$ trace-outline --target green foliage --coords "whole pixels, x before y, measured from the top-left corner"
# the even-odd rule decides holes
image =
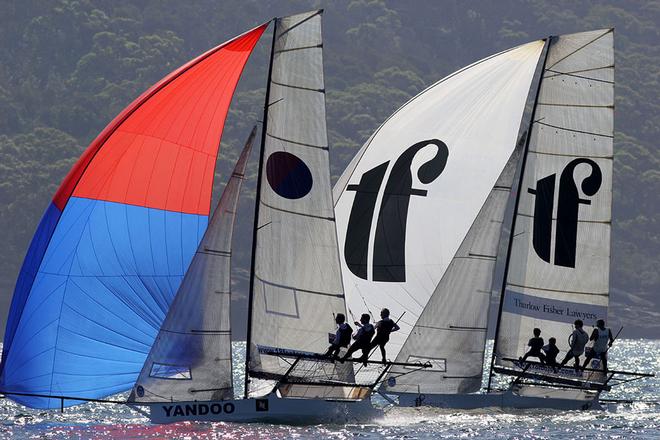
[[[4,3],[0,21],[0,154],[0,230],[5,231],[6,243],[0,252],[0,297],[8,302],[18,270],[37,222],[63,176],[82,150],[119,111],[160,78],[194,56],[272,17],[325,6],[324,42],[329,138],[332,146],[332,175],[337,177],[364,141],[393,111],[425,87],[457,69],[487,55],[543,36],[616,26],[616,117],[612,287],[649,302],[658,311],[660,301],[654,295],[660,288],[659,238],[657,196],[660,192],[660,158],[656,145],[660,135],[660,34],[660,1],[499,0],[495,3],[470,0],[419,0],[412,2],[376,0],[292,0],[193,1],[167,0],[23,0]],[[235,96],[226,125],[216,181],[217,193],[253,124],[261,119],[269,42],[265,37],[251,58]],[[237,240],[248,243],[250,234],[250,195],[242,204]],[[240,246],[237,272],[245,277],[249,246]]]

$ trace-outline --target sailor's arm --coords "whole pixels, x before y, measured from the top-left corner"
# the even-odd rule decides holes
[[[394,322],[393,327],[391,331],[392,332],[394,332],[400,330],[400,328],[396,322]]]

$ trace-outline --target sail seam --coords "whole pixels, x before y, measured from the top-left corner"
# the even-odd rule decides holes
[[[308,91],[323,93],[325,93],[325,89],[313,88],[288,84],[282,83],[271,79],[271,83],[279,86],[284,87],[303,90]]]
[[[579,219],[577,221],[578,223],[599,224],[611,224],[611,221],[588,220],[587,220]],[[531,218],[535,216],[533,215],[521,212],[518,212],[517,215],[524,217]],[[557,219],[556,217],[552,217],[553,222],[554,221],[558,220]]]
[[[534,122],[535,124],[544,125],[553,128],[566,131],[574,132],[591,135],[596,136],[611,138],[615,137],[612,135],[603,134],[590,132],[574,129],[567,128],[565,127],[561,127],[541,122],[539,120]]]
[[[582,46],[578,48],[556,61],[551,65],[545,69],[547,71],[559,63],[578,52],[586,47],[590,45],[604,36],[612,32],[612,29],[610,29],[605,32],[592,40],[586,43]]]
[[[516,284],[508,282],[506,286],[512,286],[521,288],[526,289],[543,290],[544,291],[555,292],[573,294],[585,295],[594,296],[609,296],[608,292],[603,293],[595,292],[584,292],[564,290],[544,288],[532,286],[528,286]]]
[[[571,74],[573,73],[555,71],[553,70],[549,70],[547,71],[555,73],[555,75],[548,75],[543,77],[546,78],[553,78],[559,76],[568,76],[592,81],[605,83],[610,84],[614,84],[614,81],[605,80],[596,78],[579,75]]]
[[[275,207],[266,203],[262,200],[260,200],[260,203],[269,208],[277,211],[284,212],[292,214],[297,215],[325,220],[330,221],[335,221],[335,217],[327,217],[311,214],[302,213],[290,210]]]
[[[615,107],[612,105],[601,105],[579,104],[557,103],[544,103],[540,102],[536,105],[553,106],[571,107],[582,108],[605,108],[612,109]]]
[[[294,29],[322,13],[322,10],[318,10],[313,14],[297,23],[293,25],[288,27],[289,28],[282,32],[277,36],[278,41],[282,36],[283,36]]]
[[[477,256],[469,255],[467,256],[455,256],[454,259],[464,259],[473,260],[488,261],[492,261],[496,260],[496,257],[482,256]]]
[[[567,157],[584,157],[584,155],[571,154],[546,152],[537,150],[529,150],[530,153],[534,153],[537,154],[554,156]],[[604,156],[598,156],[591,154],[588,156],[592,158],[603,159],[608,159],[612,161],[613,157],[612,155]]]
[[[548,72],[552,72],[558,74],[556,75],[544,75],[545,78],[566,74],[567,75],[578,73],[585,72],[614,68],[616,66],[613,64],[611,65],[605,66],[592,68],[573,70],[575,71],[562,72],[551,69],[549,68],[545,70]]]
[[[420,324],[419,323],[415,324],[415,328],[422,328],[441,331],[473,331],[479,330],[480,332],[488,330],[486,328],[476,327],[464,327],[456,326],[442,327]]]
[[[327,151],[329,150],[329,146],[320,146],[291,140],[279,137],[274,135],[270,133],[266,133],[266,135],[272,138],[285,142],[303,146],[319,149]]]
[[[217,388],[197,389],[190,389],[191,394],[192,393],[203,392],[215,391],[230,390],[232,389],[231,385],[230,387]],[[227,359],[217,359],[220,361],[224,361],[231,360],[231,358]]]
[[[274,51],[274,54],[276,54],[294,51],[309,49],[319,48],[323,48],[323,43],[321,43],[317,45],[303,46],[295,48],[283,49]]]

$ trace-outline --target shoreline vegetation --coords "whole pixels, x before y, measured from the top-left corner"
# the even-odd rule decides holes
[[[309,0],[261,2],[256,0],[198,1],[27,0],[5,4],[0,20],[0,190],[0,228],[5,234],[0,256],[0,316],[5,320],[16,278],[34,230],[64,175],[89,143],[117,113],[154,82],[199,53],[271,17],[325,6],[325,63],[328,123],[332,172],[335,180],[368,136],[400,105],[438,79],[484,56],[550,34],[560,34],[615,26],[616,58],[615,171],[612,243],[610,328],[625,326],[623,337],[660,338],[660,235],[659,231],[660,157],[656,141],[660,138],[660,47],[660,1],[645,2],[514,0],[490,3],[422,0],[412,3],[377,0],[322,2]],[[260,44],[253,55],[234,97],[221,146],[213,194],[219,194],[248,132],[261,115],[268,44]],[[234,273],[234,327],[243,338],[248,281],[251,205],[256,167],[251,164],[237,223]]]

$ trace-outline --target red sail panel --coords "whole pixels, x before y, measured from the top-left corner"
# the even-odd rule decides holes
[[[54,203],[62,211],[71,196],[114,202],[178,212],[203,215],[209,215],[214,170],[220,140],[231,99],[246,61],[269,23],[266,23],[209,51],[173,72],[144,93],[115,118],[91,144],[68,174],[54,198]]]

